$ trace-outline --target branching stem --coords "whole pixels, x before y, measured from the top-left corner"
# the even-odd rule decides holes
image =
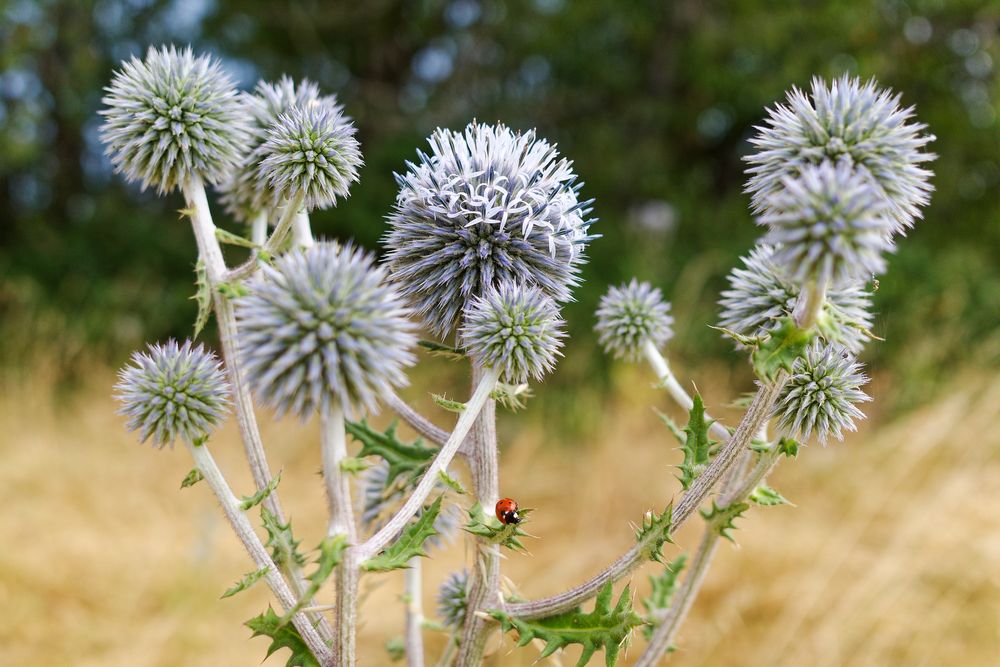
[[[648,340],[643,347],[643,353],[657,377],[673,399],[686,411],[690,411],[693,405],[693,400],[687,392],[674,376],[666,360],[653,343]],[[721,442],[727,441],[730,436],[729,432],[720,422],[712,420],[706,411],[705,418],[711,422],[710,433]]]

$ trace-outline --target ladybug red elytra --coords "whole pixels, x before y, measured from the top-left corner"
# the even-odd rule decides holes
[[[521,520],[518,514],[518,505],[513,499],[507,498],[503,498],[497,502],[495,512],[498,519],[504,525],[519,523]]]

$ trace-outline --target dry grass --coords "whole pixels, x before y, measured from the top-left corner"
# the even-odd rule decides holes
[[[956,384],[952,398],[828,448],[811,447],[777,474],[773,483],[799,506],[754,510],[738,531],[739,548],[723,547],[671,665],[995,665],[1000,652],[1000,516],[995,510],[1000,491],[1000,434],[992,427],[1000,416],[1000,379],[971,376]],[[259,664],[266,646],[239,624],[267,606],[265,587],[220,602],[217,595],[250,568],[202,485],[182,492],[177,485],[190,466],[183,450],[158,452],[136,446],[123,431],[107,393],[112,374],[101,372],[90,387],[67,404],[55,404],[44,381],[6,387],[0,404],[0,597],[6,621],[0,625],[0,665],[138,667]],[[504,570],[526,596],[549,594],[593,573],[633,540],[630,524],[676,490],[668,464],[677,460],[667,435],[646,406],[661,400],[634,371],[622,371],[616,402],[603,406],[606,427],[579,444],[545,446],[538,428],[523,429],[504,455],[503,492],[539,509],[531,525],[531,555],[510,555]],[[265,438],[286,474],[281,494],[307,544],[319,538],[324,517],[313,426],[264,424]],[[388,664],[382,645],[401,630],[400,576],[367,576],[362,665]],[[239,489],[249,490],[235,430],[230,422],[212,446]],[[426,605],[432,609],[435,585],[469,555],[457,547],[427,562]],[[510,652],[512,641],[496,639],[492,665],[530,665],[537,656],[531,648]],[[677,540],[689,549],[698,536],[686,529]],[[436,656],[444,637],[428,636],[428,650]],[[642,594],[650,567],[632,580]],[[562,664],[573,664],[576,654],[570,650]],[[284,664],[276,655],[264,664]]]

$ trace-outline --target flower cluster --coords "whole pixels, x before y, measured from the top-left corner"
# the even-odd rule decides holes
[[[670,304],[663,301],[661,291],[647,283],[633,279],[629,284],[611,288],[601,299],[596,315],[598,321],[595,329],[599,336],[599,343],[616,358],[623,358],[634,361],[640,357],[644,345],[651,343],[658,348],[667,342],[673,335],[672,327],[673,319],[669,314]]]

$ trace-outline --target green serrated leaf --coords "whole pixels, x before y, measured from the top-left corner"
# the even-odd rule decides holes
[[[685,490],[689,488],[694,481],[710,463],[713,447],[719,443],[710,439],[708,434],[712,421],[706,419],[704,405],[699,393],[695,393],[692,406],[690,410],[688,423],[684,429],[685,438],[681,447],[684,457],[683,461],[678,467],[680,474],[678,478]]]
[[[467,492],[463,485],[459,481],[452,477],[444,470],[440,470],[438,474],[439,478],[443,484],[450,488],[458,494],[465,495]]]
[[[264,527],[268,535],[266,546],[271,549],[272,558],[278,567],[283,567],[287,564],[294,563],[299,566],[305,565],[306,557],[298,551],[300,540],[295,540],[292,533],[290,520],[283,524],[279,522],[276,516],[265,508],[261,507],[261,516]]]
[[[287,648],[292,652],[284,667],[320,667],[319,663],[313,656],[302,638],[294,626],[285,623],[269,605],[267,612],[251,619],[244,624],[253,631],[253,637],[266,636],[272,640],[266,654],[267,658],[282,648]]]
[[[362,458],[346,457],[340,460],[339,466],[342,472],[353,475],[356,475],[364,471],[370,467]]]
[[[451,412],[462,414],[466,407],[465,403],[449,399],[442,395],[432,393],[431,396],[433,401],[440,407]]]
[[[416,521],[409,524],[396,541],[391,544],[379,554],[362,563],[362,568],[367,571],[374,572],[382,572],[406,568],[411,558],[418,557],[427,557],[424,544],[427,539],[437,534],[434,524],[440,512],[443,497],[438,497],[433,504],[425,509]]]
[[[757,504],[764,506],[773,506],[785,504],[792,505],[787,499],[783,497],[781,493],[765,484],[760,484],[750,495],[748,499]]]
[[[265,488],[259,490],[250,496],[244,496],[240,504],[241,509],[245,511],[249,510],[263,502],[277,487],[280,482],[281,476],[280,471],[270,482]]]
[[[217,228],[215,233],[216,237],[221,243],[251,249],[257,249],[259,246],[248,239],[226,230],[219,228]]]
[[[221,599],[225,599],[251,587],[268,573],[270,567],[265,567],[247,574],[239,581],[228,589],[222,594]]]
[[[790,372],[794,361],[805,354],[806,349],[813,335],[811,331],[801,329],[795,323],[793,318],[787,317],[779,319],[779,326],[771,332],[770,336],[764,341],[758,344],[751,355],[751,361],[757,376],[764,380],[771,380],[779,370],[783,369]]]
[[[288,623],[294,615],[300,611],[316,594],[342,560],[344,552],[348,547],[347,536],[341,533],[324,538],[317,548],[319,554],[316,561],[317,566],[313,573],[305,578],[310,582],[298,603],[281,618],[281,623]]]
[[[248,288],[242,282],[224,282],[217,285],[217,291],[223,296],[228,299],[235,299],[246,296],[250,293]]]
[[[181,482],[180,488],[189,488],[205,478],[199,469],[193,468]]]
[[[671,432],[680,445],[684,445],[686,441],[686,436],[684,432],[669,416],[653,407],[654,411],[660,419],[667,427]]]
[[[701,514],[704,518],[707,524],[721,536],[735,543],[735,541],[730,531],[737,529],[733,522],[741,516],[749,508],[749,504],[744,502],[735,503],[726,507],[719,507],[716,501],[713,499],[711,508],[707,510],[701,510]]]
[[[520,540],[521,537],[531,537],[522,528],[526,518],[533,510],[529,508],[519,508],[518,513],[522,522],[515,524],[503,524],[493,516],[486,516],[480,503],[476,502],[468,510],[469,520],[462,529],[476,536],[501,545],[513,550],[525,551],[525,547]]]
[[[629,586],[625,587],[616,605],[612,608],[612,586],[609,581],[597,596],[594,611],[584,614],[580,608],[558,615],[528,621],[512,617],[503,611],[493,610],[489,614],[499,622],[504,632],[516,630],[518,634],[518,646],[524,646],[535,640],[544,641],[545,645],[540,657],[544,658],[571,644],[580,644],[583,648],[577,667],[585,666],[599,648],[605,651],[605,662],[608,667],[614,667],[622,647],[626,645],[633,629],[646,622],[634,612],[631,603],[631,592]]]
[[[438,450],[434,448],[426,446],[420,437],[412,443],[403,443],[396,437],[397,422],[393,422],[384,432],[378,432],[371,428],[364,419],[359,422],[346,422],[346,431],[363,445],[358,456],[379,456],[388,463],[387,487],[400,475],[406,475],[409,481],[419,478],[427,468]]]
[[[760,337],[744,335],[730,329],[723,327],[709,325],[709,328],[719,331],[736,342],[746,347],[756,347],[761,341]]]
[[[797,457],[800,445],[796,440],[782,437],[777,444],[777,451],[790,458],[794,458]]]
[[[663,572],[658,575],[650,577],[651,591],[649,597],[642,602],[647,612],[646,620],[649,624],[644,630],[645,638],[649,640],[655,627],[661,623],[663,615],[669,607],[678,583],[679,576],[686,564],[687,556],[682,554],[667,564]]]
[[[505,408],[513,412],[523,409],[526,405],[526,400],[532,398],[532,392],[529,385],[525,383],[515,384],[497,382],[494,389],[491,393],[492,398]]]
[[[197,339],[202,330],[208,322],[212,309],[211,296],[211,290],[207,276],[207,272],[204,261],[198,260],[195,268],[196,276],[196,292],[192,299],[195,300],[198,306],[198,310],[194,327],[194,333],[193,338]]]
[[[672,541],[671,535],[673,503],[671,502],[659,516],[654,511],[649,511],[644,515],[642,524],[636,532],[637,542],[645,558],[658,562],[662,562],[662,555],[661,550],[664,543]]]
[[[449,346],[435,341],[421,340],[417,344],[434,356],[444,357],[453,360],[464,360],[467,355],[466,350],[461,347],[457,347]]]
[[[404,638],[399,635],[388,640],[385,645],[385,648],[392,662],[398,662],[406,657],[406,647]]]

